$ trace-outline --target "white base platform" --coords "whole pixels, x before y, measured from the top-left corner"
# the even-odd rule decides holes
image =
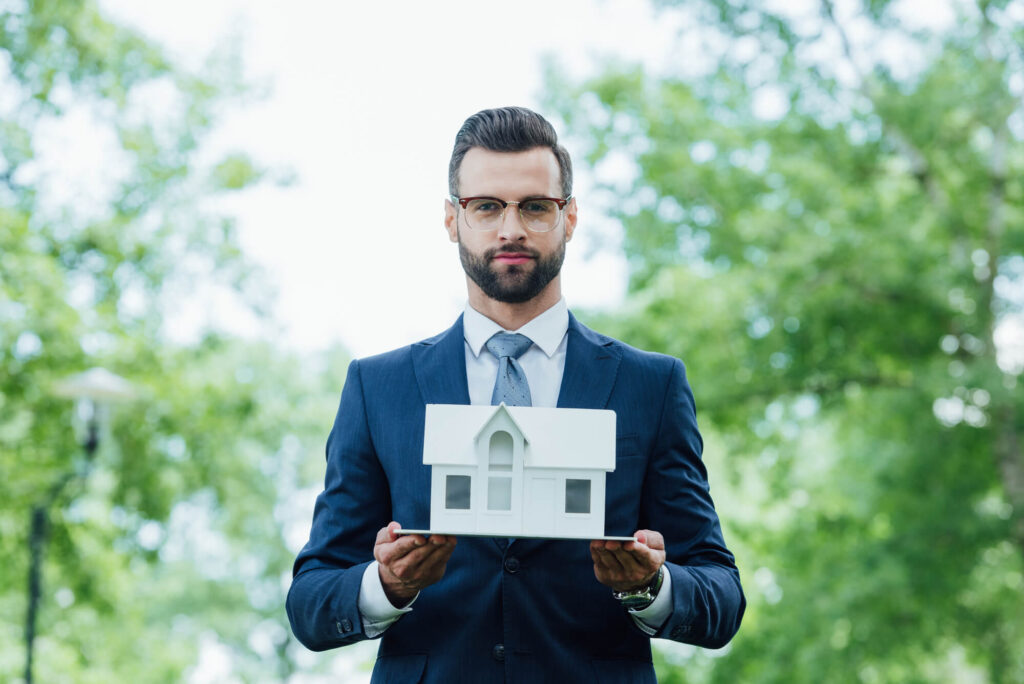
[[[518,534],[514,535],[499,535],[486,533],[449,532],[437,530],[429,530],[399,529],[394,532],[398,535],[404,535],[417,534],[425,536],[434,535],[454,536],[477,537],[490,537],[518,539],[576,539],[589,541],[593,540],[608,541],[636,541],[636,538],[631,536],[605,536],[593,538],[589,537],[560,537]]]

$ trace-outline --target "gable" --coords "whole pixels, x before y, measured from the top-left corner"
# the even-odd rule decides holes
[[[499,424],[504,429],[512,433],[517,433],[525,439],[528,439],[525,432],[515,419],[509,410],[508,406],[503,403],[496,407],[491,406],[492,412],[492,416],[486,420],[473,437],[476,440],[486,433],[494,432],[488,428]]]

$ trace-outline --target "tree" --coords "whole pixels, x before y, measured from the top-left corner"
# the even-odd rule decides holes
[[[682,14],[678,72],[651,78],[639,67],[615,64],[599,77],[577,84],[552,71],[548,96],[599,175],[633,177],[604,183],[601,201],[622,224],[622,241],[630,266],[630,295],[622,311],[592,317],[635,344],[672,353],[686,360],[710,443],[728,452],[725,520],[737,546],[752,608],[729,654],[671,676],[726,681],[948,681],[972,672],[997,683],[1024,679],[1024,465],[1020,341],[1024,276],[1024,7],[1018,2],[943,3],[928,10],[950,20],[923,22],[905,4],[876,0],[842,3],[824,0],[805,12],[762,1],[658,2],[664,13]]]
[[[56,482],[71,477],[50,508],[35,670],[40,681],[179,681],[196,662],[201,643],[214,643],[234,654],[236,673],[252,681],[285,677],[292,666],[283,607],[284,586],[293,554],[281,532],[290,519],[288,498],[318,475],[307,471],[305,453],[319,451],[343,374],[344,351],[302,361],[265,343],[240,341],[208,324],[190,332],[180,329],[181,310],[247,312],[266,329],[265,288],[238,248],[233,221],[216,210],[217,197],[247,188],[266,176],[242,151],[216,156],[203,145],[225,104],[245,95],[233,51],[212,55],[201,74],[182,69],[141,37],[108,21],[91,2],[32,1],[0,4],[0,557],[0,679],[10,682],[23,673],[29,514]],[[141,398],[114,411],[94,462],[87,464],[71,427],[73,406],[51,393],[56,381],[94,365],[105,365],[143,388]],[[215,309],[213,299],[230,301]]]

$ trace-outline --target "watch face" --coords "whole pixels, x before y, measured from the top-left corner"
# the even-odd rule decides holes
[[[637,594],[631,594],[618,599],[621,605],[628,610],[641,610],[647,607],[653,602],[654,598],[647,589],[641,593]]]
[[[642,589],[631,592],[613,592],[614,598],[618,600],[623,607],[629,610],[641,610],[649,606],[655,599],[661,587],[664,569],[663,565],[655,575],[650,584]]]

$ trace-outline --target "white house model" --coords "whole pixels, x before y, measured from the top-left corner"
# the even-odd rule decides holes
[[[604,539],[606,473],[615,469],[615,411],[499,406],[435,405],[426,406],[423,461],[432,467],[431,488],[430,531],[438,533],[520,537]]]

